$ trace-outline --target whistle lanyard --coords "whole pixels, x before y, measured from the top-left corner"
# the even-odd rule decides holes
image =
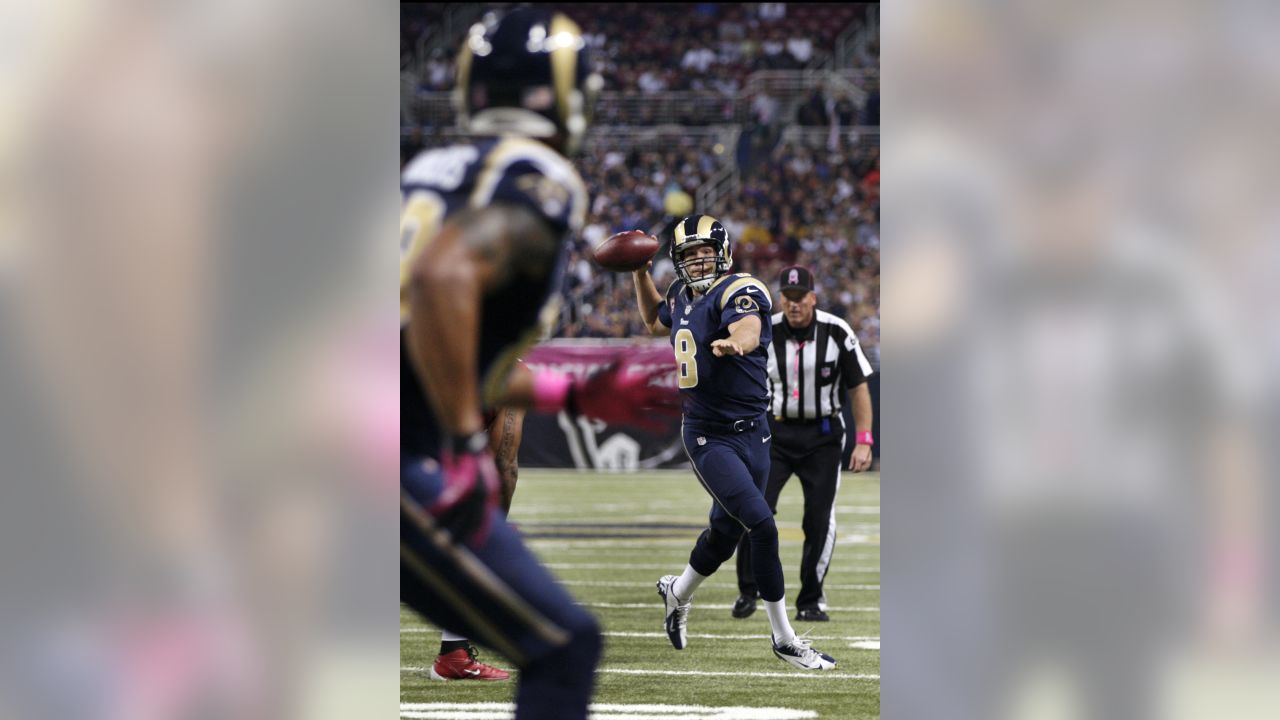
[[[798,399],[800,395],[800,371],[804,346],[807,341],[797,341],[797,346],[795,356],[795,362],[793,366],[791,382],[793,399]]]

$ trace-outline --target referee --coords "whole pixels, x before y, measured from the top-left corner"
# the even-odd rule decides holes
[[[846,321],[818,309],[812,274],[802,266],[784,267],[779,278],[783,312],[772,315],[773,339],[768,351],[768,370],[771,387],[771,466],[765,498],[775,514],[780,491],[793,473],[799,477],[804,496],[803,532],[805,537],[801,562],[801,588],[795,603],[798,621],[828,621],[823,583],[832,555],[836,535],[835,500],[839,485],[846,430],[840,409],[845,392],[850,392],[857,442],[849,468],[857,473],[868,468],[872,460],[872,407],[866,379],[873,371]],[[758,592],[751,569],[749,544],[745,534],[736,551],[740,594],[731,611],[734,618],[746,618],[755,611]]]

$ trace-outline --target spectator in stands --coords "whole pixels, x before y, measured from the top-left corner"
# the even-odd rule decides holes
[[[771,124],[776,116],[778,108],[778,102],[766,92],[762,90],[753,97],[751,104],[752,113],[757,124],[761,126],[767,126]]]
[[[811,91],[809,96],[803,104],[797,109],[796,123],[803,126],[824,126],[828,124],[826,99],[820,89],[816,88]]]
[[[811,39],[804,35],[794,34],[787,41],[786,47],[797,67],[802,67],[808,64],[813,54],[813,44]]]
[[[434,92],[444,91],[451,88],[453,84],[453,72],[451,64],[443,49],[437,48],[433,53],[427,65],[425,74],[426,80],[423,87]]]
[[[841,94],[836,99],[833,110],[835,115],[836,120],[841,127],[848,127],[853,126],[857,111],[857,108],[849,97],[845,94]]]
[[[785,19],[786,15],[786,3],[760,3],[758,12],[761,20],[766,21],[775,21]]]
[[[862,109],[861,120],[861,124],[865,126],[878,126],[880,123],[879,100],[878,85],[870,90],[868,98]]]
[[[567,337],[617,337],[643,333],[635,326],[631,285],[619,289],[612,274],[600,272],[589,260],[589,250],[611,233],[636,227],[656,232],[665,217],[702,211],[691,204],[698,187],[735,157],[742,177],[736,194],[717,203],[726,209],[721,218],[738,244],[737,268],[767,278],[801,257],[816,269],[819,283],[831,289],[832,307],[855,328],[869,357],[878,365],[879,166],[877,146],[849,142],[846,133],[828,150],[825,133],[819,140],[806,135],[779,148],[779,100],[763,91],[744,101],[735,99],[753,68],[761,39],[768,44],[772,66],[795,66],[805,61],[806,49],[794,41],[809,40],[809,62],[818,51],[830,52],[834,32],[813,32],[813,9],[777,7],[764,9],[761,16],[744,6],[728,5],[717,7],[718,16],[689,13],[688,6],[635,6],[592,4],[568,11],[601,14],[597,54],[610,90],[646,94],[698,86],[713,101],[688,104],[687,124],[724,120],[741,123],[739,146],[713,151],[714,140],[691,140],[688,133],[661,134],[621,146],[609,141],[589,145],[581,163],[592,201],[582,237],[570,246],[564,294],[566,303],[559,335]],[[837,123],[843,128],[878,119],[878,95],[871,86],[872,96],[861,109],[844,93],[829,101],[818,89],[800,105],[808,128]],[[600,118],[607,124],[645,126],[672,111],[646,99],[634,105],[602,104]],[[402,153],[445,140],[415,129],[402,138]],[[673,276],[669,261],[660,257],[653,270],[660,288]],[[402,48],[415,44],[402,26]],[[681,59],[679,68],[669,65],[673,57]],[[427,70],[426,86],[436,86]],[[673,213],[672,202],[685,209]]]
[[[708,70],[717,60],[715,52],[707,47],[694,45],[689,47],[685,52],[681,63],[681,67],[687,70],[700,74],[705,74]]]
[[[769,30],[765,39],[761,43],[762,61],[764,69],[780,69],[786,66],[783,55],[786,47],[784,36],[780,30]]]
[[[772,237],[768,229],[760,222],[758,217],[753,216],[747,222],[739,238],[740,243],[747,245],[763,248],[772,243]]]
[[[642,93],[649,94],[654,94],[662,92],[667,89],[667,83],[663,71],[658,68],[647,68],[640,76],[636,82]]]

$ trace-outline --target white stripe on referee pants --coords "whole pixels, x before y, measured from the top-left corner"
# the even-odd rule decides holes
[[[834,547],[837,529],[836,510],[836,502],[841,482],[843,458],[843,451],[845,447],[845,426],[842,415],[837,415],[840,427],[841,450],[836,469],[836,492],[833,496],[826,539],[815,569],[816,582],[822,583],[828,570]],[[818,601],[818,608],[825,611],[827,607],[825,587]]]

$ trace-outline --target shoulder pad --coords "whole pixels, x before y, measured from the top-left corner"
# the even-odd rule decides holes
[[[760,293],[764,301],[771,306],[769,291],[765,285],[750,275],[745,273],[735,274],[725,285],[718,302],[719,307],[723,309],[729,300],[734,294],[743,291]]]
[[[485,157],[470,198],[471,207],[484,207],[497,197],[515,196],[532,203],[534,207],[553,220],[559,220],[576,232],[584,225],[588,202],[588,194],[580,175],[566,158],[542,143],[524,138],[509,137],[501,140]]]

